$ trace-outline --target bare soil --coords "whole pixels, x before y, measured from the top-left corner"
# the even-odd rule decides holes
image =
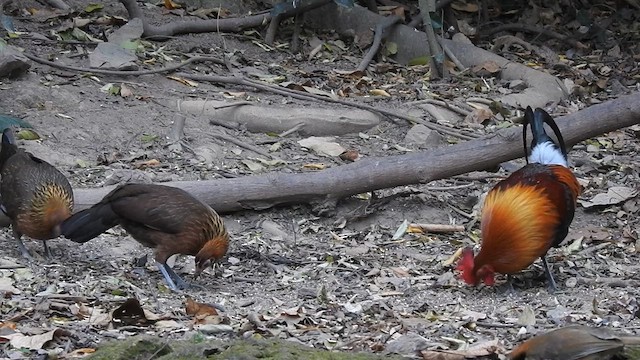
[[[564,248],[551,250],[548,256],[561,291],[550,294],[539,262],[516,277],[516,293],[505,292],[502,279],[496,287],[471,288],[463,284],[446,261],[460,248],[479,236],[478,223],[458,212],[473,213],[480,196],[498,181],[489,175],[507,175],[502,169],[497,174],[485,173],[377,192],[377,197],[399,195],[368,213],[366,195],[343,200],[332,216],[318,217],[306,205],[223,215],[234,240],[220,277],[208,270],[197,282],[208,290],[176,294],[168,291],[152,261],[139,268],[134,260],[150,253],[118,227],[82,246],[64,239],[50,240],[54,259],[42,259],[42,244],[28,239],[26,243],[37,258],[31,264],[21,258],[9,229],[2,230],[1,262],[20,264],[25,268],[0,270],[1,276],[10,278],[19,293],[5,297],[0,308],[3,319],[15,319],[21,332],[31,335],[58,327],[69,331],[40,350],[65,354],[80,348],[93,348],[107,340],[142,333],[189,339],[200,336],[183,310],[187,294],[199,302],[224,304],[223,322],[233,327],[233,332],[214,336],[225,339],[260,334],[264,337],[286,339],[323,349],[375,352],[384,351],[399,337],[413,332],[427,340],[418,348],[443,349],[498,339],[506,349],[530,334],[571,323],[609,326],[627,333],[639,333],[638,272],[640,265],[636,244],[640,227],[637,199],[618,205],[588,209],[579,207]],[[242,88],[224,88],[203,82],[191,88],[160,74],[127,78],[91,76],[34,64],[28,74],[15,80],[4,80],[0,87],[0,109],[29,121],[43,140],[20,143],[67,174],[74,187],[94,187],[126,181],[156,181],[212,179],[253,174],[242,161],[259,157],[245,149],[210,137],[213,126],[204,117],[189,117],[184,128],[187,144],[195,153],[209,147],[215,155],[210,164],[186,149],[180,153],[169,151],[167,138],[176,115],[174,100],[192,98],[224,99],[231,92],[246,92],[245,100],[303,108],[311,103]],[[363,53],[340,54],[338,64],[291,55],[285,51],[266,51],[241,35],[196,34],[152,44],[179,62],[181,52],[240,52],[247,66],[265,74],[283,71],[291,81],[304,82],[307,74],[318,73],[315,82],[333,67],[356,66]],[[569,154],[585,189],[582,199],[589,199],[613,186],[638,187],[638,131],[625,130],[579,144]],[[321,157],[300,147],[297,132],[284,138],[226,129],[227,134],[268,151],[275,141],[282,145],[271,153],[288,163],[269,167],[265,171],[306,171],[302,165],[317,162],[333,167],[345,163],[338,158]],[[344,135],[337,140],[345,147],[355,149],[364,157],[398,154],[413,146],[402,143],[410,124],[386,122],[364,134]],[[177,322],[176,328],[151,325],[120,328],[98,320],[96,315],[110,312],[129,297],[136,297],[145,309]],[[35,45],[31,40],[18,38],[10,42],[41,58],[58,53],[58,60],[70,65],[88,66],[85,57],[68,57],[60,51],[79,52],[80,47],[59,44]],[[406,234],[395,240],[391,238],[405,219],[414,223],[467,224],[469,232],[453,234]],[[415,90],[402,97],[376,98],[374,106],[397,110],[419,93]],[[131,87],[134,96],[125,98],[100,91],[109,81]],[[15,21],[18,29],[46,33],[60,24]],[[192,257],[178,257],[175,270],[189,278],[194,266]],[[126,17],[123,7],[115,1],[105,3],[104,13]],[[3,357],[32,357],[5,344],[0,349]],[[201,63],[188,70],[225,73],[221,67]],[[389,69],[415,82],[423,75],[395,68]],[[465,96],[465,88],[446,89],[448,96]],[[265,325],[259,328],[247,318],[256,313]],[[152,10],[161,22],[178,19]],[[145,166],[144,161],[156,159],[160,165]],[[511,172],[522,162],[505,165]],[[375,81],[388,82],[388,76]]]

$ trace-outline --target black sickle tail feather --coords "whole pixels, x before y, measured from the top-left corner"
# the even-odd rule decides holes
[[[15,144],[15,139],[13,133],[13,128],[6,128],[2,134],[2,140],[0,152],[0,169],[8,159],[17,152],[17,147]]]
[[[70,240],[79,243],[84,243],[98,236],[118,224],[118,216],[114,213],[109,204],[98,204],[93,207],[79,212],[75,214],[63,222],[60,226],[61,234]]]
[[[526,138],[527,132],[527,126],[530,126],[533,137],[531,148],[532,150],[536,145],[548,142],[555,144],[552,138],[548,136],[544,128],[545,123],[550,126],[557,138],[559,143],[559,147],[564,157],[567,158],[567,152],[563,137],[554,119],[544,110],[540,108],[536,108],[535,113],[529,105],[525,111],[523,129],[523,142],[525,153],[525,158],[528,164],[527,153],[527,142]]]

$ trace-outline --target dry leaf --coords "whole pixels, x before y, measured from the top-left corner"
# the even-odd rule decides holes
[[[353,162],[359,160],[360,156],[359,152],[356,150],[350,149],[340,154],[340,158],[345,161],[348,161]]]
[[[496,62],[492,61],[487,61],[473,67],[472,70],[473,73],[479,76],[490,76],[500,72],[501,68]]]
[[[310,137],[298,141],[298,144],[303,147],[313,150],[320,155],[333,156],[338,156],[346,150],[342,146],[335,142],[332,142],[333,138],[331,137]]]
[[[326,168],[326,164],[322,163],[309,163],[303,165],[303,168],[315,170],[322,170]]]
[[[459,1],[453,1],[450,6],[455,10],[460,11],[472,13],[475,13],[479,11],[479,7],[477,3],[473,2]]]
[[[194,301],[191,297],[187,297],[186,304],[186,313],[189,315],[217,315],[218,313],[215,307],[211,305]]]
[[[379,89],[373,89],[369,91],[370,94],[376,96],[380,96],[391,97],[391,95],[387,92],[385,90]]]
[[[177,9],[182,7],[181,5],[176,3],[171,0],[164,0],[164,5],[166,9],[172,10]]]
[[[70,358],[77,358],[86,357],[95,352],[97,350],[93,348],[81,348],[73,351],[67,354],[65,357]]]
[[[7,329],[16,330],[17,326],[18,325],[14,322],[10,321],[5,321],[7,322],[0,322],[0,329]]]
[[[621,203],[634,197],[638,195],[638,190],[628,187],[612,187],[608,189],[607,193],[600,193],[595,196],[590,200],[578,200],[583,207],[588,208],[595,206],[602,206],[615,205]]]
[[[475,109],[469,114],[465,117],[464,121],[465,123],[474,124],[483,124],[488,120],[489,120],[493,117],[493,113],[491,110],[484,108],[478,108],[480,109]]]
[[[246,92],[233,92],[225,91],[227,92],[223,92],[223,97],[228,98],[243,98],[246,96]]]
[[[42,349],[45,344],[49,341],[53,340],[54,336],[61,336],[66,334],[65,330],[59,329],[55,329],[42,334],[28,336],[21,333],[17,333],[6,335],[1,335],[0,338],[4,338],[10,341],[11,346],[17,349],[25,348],[31,350],[37,350]]]
[[[161,164],[159,160],[155,159],[151,159],[149,160],[144,161],[140,162],[137,162],[135,165],[136,168],[141,169],[147,168],[150,167],[158,166]]]
[[[449,258],[442,263],[443,266],[449,266],[453,264],[461,255],[463,250],[463,248],[458,248],[454,254]]]
[[[120,96],[124,98],[129,97],[133,95],[133,91],[129,87],[124,84],[122,84],[120,88]]]

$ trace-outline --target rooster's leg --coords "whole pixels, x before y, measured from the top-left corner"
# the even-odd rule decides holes
[[[21,238],[22,234],[19,232],[15,230],[15,226],[14,225],[14,230],[13,232],[14,236],[17,241],[18,245],[18,249],[19,249],[23,257],[27,259],[28,260],[33,260],[32,256],[24,244]]]
[[[549,283],[549,287],[551,292],[555,292],[557,289],[556,283],[551,272],[550,268],[548,264],[545,255],[541,257],[545,270]]]

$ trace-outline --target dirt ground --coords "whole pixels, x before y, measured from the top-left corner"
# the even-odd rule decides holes
[[[232,332],[210,335],[221,339],[254,335],[290,340],[323,349],[372,352],[391,351],[409,353],[412,349],[451,349],[498,339],[504,349],[535,333],[571,323],[605,325],[626,333],[640,333],[638,294],[640,260],[636,244],[640,227],[637,198],[618,205],[586,209],[580,205],[564,247],[548,253],[560,291],[550,294],[539,262],[517,277],[515,293],[506,293],[503,286],[471,288],[463,284],[446,261],[460,248],[479,236],[478,223],[459,212],[472,213],[480,197],[498,180],[485,172],[424,184],[380,191],[377,196],[400,194],[365,217],[344,222],[368,202],[360,196],[344,200],[331,217],[318,217],[305,205],[223,215],[234,241],[219,277],[207,270],[197,282],[208,290],[169,293],[151,259],[141,268],[135,259],[151,253],[117,228],[82,246],[63,239],[49,241],[55,258],[44,260],[41,242],[25,241],[37,259],[30,264],[21,258],[9,229],[2,230],[0,245],[1,274],[19,291],[5,298],[0,306],[3,320],[13,319],[23,334],[34,335],[58,328],[67,331],[31,354],[2,344],[0,357],[16,359],[47,353],[68,354],[78,349],[93,348],[107,340],[143,333],[187,340],[200,335],[183,309],[187,294],[199,302],[224,304],[222,322],[231,326]],[[0,109],[30,122],[43,140],[20,143],[63,171],[75,187],[97,187],[125,180],[148,181],[196,180],[252,175],[243,160],[258,156],[245,149],[210,137],[213,126],[203,117],[188,117],[184,131],[190,149],[212,148],[216,157],[208,164],[188,151],[173,153],[165,145],[177,112],[171,104],[178,99],[201,98],[223,100],[226,92],[245,92],[248,101],[289,106],[327,106],[231,86],[224,88],[203,82],[192,88],[160,75],[123,78],[104,76],[92,77],[35,64],[26,76],[0,84]],[[574,146],[569,156],[586,191],[580,198],[588,200],[614,186],[638,187],[638,131],[624,130]],[[241,52],[248,65],[265,73],[286,69],[290,81],[303,81],[292,69],[304,69],[306,74],[327,72],[334,65],[291,55],[284,51],[267,51],[239,35],[197,34],[155,44],[178,61],[180,52],[221,51],[221,46]],[[412,146],[402,142],[410,125],[386,122],[364,133],[341,136],[337,141],[367,157],[400,154]],[[300,147],[296,132],[281,139],[272,154],[288,162],[265,170],[300,172],[304,164],[321,162],[334,167],[345,163],[338,158],[321,157]],[[138,298],[143,308],[164,318],[160,323],[117,328],[103,317],[128,298]],[[393,235],[405,220],[416,223],[463,224],[471,229],[455,234],[406,234],[394,240]],[[11,42],[42,58],[63,51],[77,54],[79,47],[58,44],[35,45],[27,39],[16,39]],[[272,136],[226,129],[227,134],[268,151],[273,143]],[[109,82],[130,86],[135,96],[126,99],[100,90]],[[45,33],[57,24],[16,21],[16,27]],[[193,271],[193,257],[179,257],[174,268],[188,278]],[[394,97],[373,102],[377,107],[397,110],[407,98]],[[68,57],[62,52],[57,59],[70,65],[87,66],[86,57]],[[104,13],[126,17],[123,7],[115,1],[105,5]],[[361,53],[340,55],[341,64],[358,64]],[[188,68],[223,73],[224,69],[200,65]],[[160,165],[144,167],[141,163],[155,158]],[[464,97],[464,89],[446,91]],[[516,161],[505,167],[512,170],[522,163]],[[251,318],[256,315],[263,322],[258,327]],[[9,270],[8,264],[25,266]]]

